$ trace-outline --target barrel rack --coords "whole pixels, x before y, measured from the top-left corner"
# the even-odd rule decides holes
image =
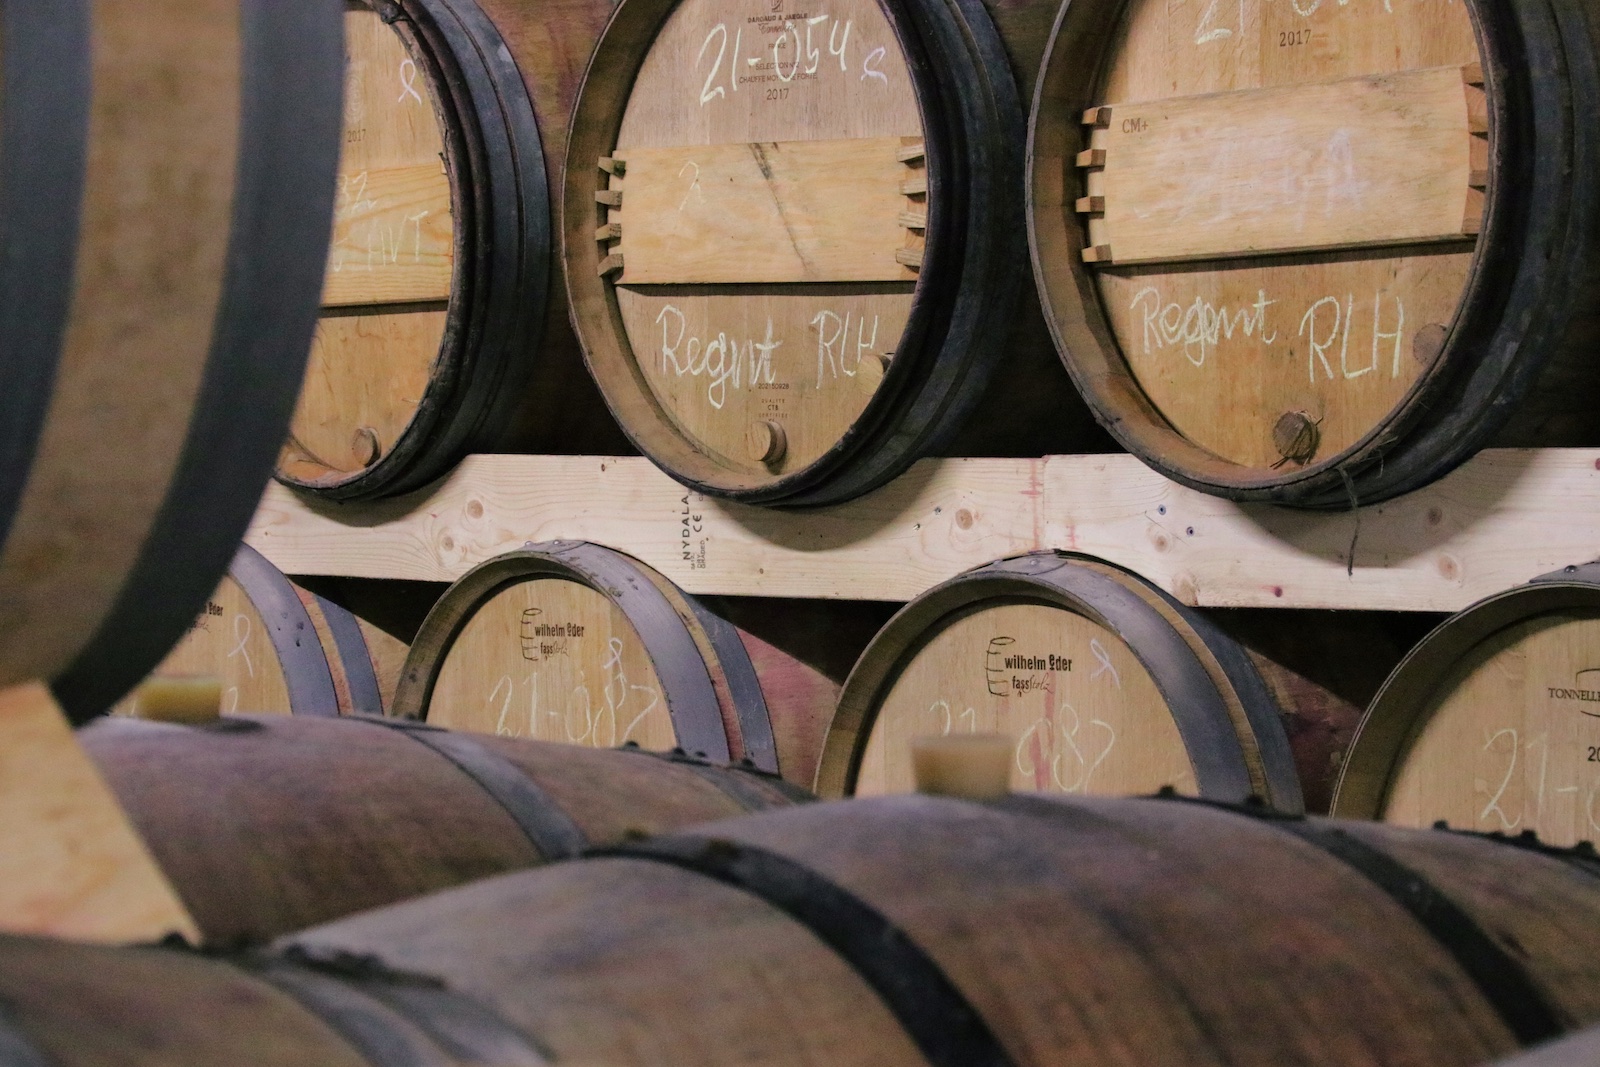
[[[1451,611],[1552,569],[1600,557],[1600,449],[1488,450],[1433,486],[1392,501],[1351,511],[1311,512],[1233,503],[1188,490],[1152,472],[1131,455],[1052,456],[1039,459],[950,459],[923,461],[894,483],[852,503],[813,511],[775,511],[724,503],[684,490],[642,458],[476,455],[430,489],[379,505],[310,505],[279,485],[268,489],[246,539],[286,573],[450,582],[486,558],[528,541],[587,538],[631,553],[695,594],[800,598],[903,601],[970,567],[1041,548],[1084,551],[1131,568],[1192,606]]]

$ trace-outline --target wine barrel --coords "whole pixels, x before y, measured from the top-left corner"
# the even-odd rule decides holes
[[[309,1063],[600,1063],[611,1065],[835,1064],[844,1067],[1100,1064],[1469,1067],[1600,1018],[1600,885],[1590,860],[1447,832],[1277,817],[1180,801],[1015,796],[984,804],[918,795],[806,806],[751,816],[453,890],[302,933],[232,971],[221,961],[166,949],[109,950],[0,938],[0,986],[11,1040],[74,1067],[95,1047],[147,1048],[134,1035],[172,1035],[164,1065],[227,1061],[277,1035]],[[228,1004],[196,1052],[181,1038],[215,998]]]
[[[720,762],[747,759],[762,770],[778,771],[778,754],[764,694],[738,630],[701,607],[660,574],[629,556],[588,542],[556,541],[534,544],[480,564],[455,583],[435,605],[416,636],[396,694],[393,713],[453,729],[603,747],[634,742],[650,750],[680,748]]]
[[[1476,603],[1438,626],[1396,667],[1360,721],[1335,791],[1332,812],[1337,815],[1419,826],[1445,819],[1452,826],[1502,832],[1531,832],[1559,845],[1600,839],[1600,686],[1592,680],[1600,673],[1600,563],[1568,567]]]
[[[554,254],[549,187],[559,180],[560,151],[577,72],[610,5],[589,0],[533,9],[504,0],[352,0],[346,3],[347,81],[339,192],[319,323],[305,385],[278,467],[278,480],[330,500],[368,499],[416,489],[441,475],[467,452],[535,450],[613,453],[626,447],[585,372],[551,273]]]
[[[207,0],[126,5],[23,0],[6,5],[0,37],[4,121],[0,126],[0,353],[0,687],[37,679],[52,680],[58,700],[76,720],[103,712],[167,652],[223,573],[258,500],[300,383],[327,243],[338,132],[339,24],[323,5]]]
[[[1317,507],[1349,507],[1398,495],[1434,480],[1486,445],[1600,444],[1588,398],[1600,384],[1592,353],[1599,279],[1600,148],[1583,117],[1600,85],[1600,25],[1592,7],[1467,0],[1458,4],[1265,3],[1170,5],[1138,0],[1130,3],[1073,3],[1059,13],[1030,122],[1029,230],[1042,302],[1067,368],[1102,422],[1121,443],[1167,477],[1213,495]]]
[[[753,503],[795,506],[843,501],[885,483],[916,459],[948,446],[980,400],[990,417],[971,427],[968,454],[1008,454],[1021,443],[993,440],[1048,424],[1054,450],[1084,450],[1099,434],[1057,366],[1027,286],[1021,208],[1022,88],[1032,85],[1030,58],[1043,43],[1045,3],[996,4],[997,20],[976,0],[849,1],[823,12],[757,0],[623,0],[599,42],[579,96],[567,156],[562,239],[570,306],[588,365],[619,423],[636,445],[675,478],[703,493]]]
[[[1300,786],[1276,705],[1242,648],[1202,617],[1127,571],[1087,556],[1046,551],[992,563],[937,586],[898,612],[865,650],[845,685],[824,747],[815,787],[824,796],[909,791],[913,784],[909,743],[915,737],[998,732],[1016,740],[1012,788],[1049,792],[1134,794],[1170,785],[1185,793],[1236,801],[1254,795],[1287,812],[1303,810]]]
[[[311,715],[382,714],[384,709],[373,658],[361,622],[343,608],[295,585],[250,545],[241,545],[224,579],[210,597],[185,636],[152,673],[151,678],[216,677],[222,682],[222,711]],[[137,691],[114,706],[111,713],[141,718]]]
[[[804,794],[769,775],[692,759],[626,751],[585,751],[527,741],[467,736],[395,719],[228,716],[204,727],[103,718],[77,734],[209,943],[258,943],[293,930],[495,874],[576,855],[585,848],[791,802]]]

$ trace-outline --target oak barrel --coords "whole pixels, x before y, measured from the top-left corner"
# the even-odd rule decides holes
[[[819,1064],[855,1067],[1111,1064],[1373,1067],[1470,1067],[1600,1020],[1600,888],[1592,859],[1456,833],[1280,817],[1183,801],[1015,796],[987,804],[914,795],[794,807],[612,849],[579,861],[505,876],[307,931],[239,968],[172,949],[105,950],[12,938],[0,940],[1,1035],[74,1067],[95,1047],[147,1048],[135,1034],[171,1035],[166,1066],[238,1060],[243,1041],[269,1066],[291,1048],[306,1062],[673,1065]],[[215,998],[222,1018],[191,1050],[185,1031]]]
[[[373,655],[362,622],[342,607],[294,584],[250,545],[240,545],[228,572],[180,641],[151,674],[151,678],[215,677],[222,682],[222,711],[310,715],[381,714],[385,711]],[[141,717],[137,691],[114,706],[112,713]]]
[[[652,750],[681,749],[723,762],[747,759],[763,770],[778,771],[778,753],[764,693],[737,628],[707,611],[653,569],[622,553],[586,542],[556,541],[534,544],[480,564],[457,581],[435,605],[416,636],[396,694],[393,713],[453,729],[601,747],[635,743]]]
[[[1085,555],[1045,552],[1004,560],[968,572],[930,590],[896,614],[866,649],[846,683],[826,739],[815,787],[824,796],[910,791],[913,785],[910,742],[917,737],[994,732],[1013,738],[1012,788],[1048,792],[1132,794],[1173,786],[1182,792],[1237,802],[1254,795],[1287,812],[1304,810],[1300,786],[1277,706],[1242,648],[1205,619],[1130,572]]]
[[[413,490],[440,476],[468,451],[615,452],[626,446],[590,383],[571,334],[554,270],[550,189],[558,185],[565,125],[578,70],[610,6],[594,0],[533,8],[507,0],[350,0],[345,5],[347,82],[339,192],[319,323],[305,385],[278,467],[279,480],[330,500],[368,499]]]
[[[839,502],[878,487],[919,458],[955,445],[958,454],[997,455],[1089,450],[1102,438],[1057,366],[1026,280],[1022,209],[1022,103],[1045,32],[1043,0],[995,5],[996,18],[978,0],[851,0],[825,10],[761,0],[622,0],[597,47],[577,103],[567,157],[562,240],[569,301],[588,365],[618,421],[637,447],[675,478],[701,492],[751,503],[794,506]],[[982,406],[959,441],[963,420]]]
[[[1416,826],[1443,820],[1457,827],[1507,833],[1531,832],[1555,844],[1600,840],[1600,675],[1600,564],[1567,567],[1480,601],[1441,623],[1397,666],[1362,717],[1333,797],[1333,814]]]
[[[49,679],[65,709],[78,720],[103,712],[167,652],[224,572],[266,481],[300,384],[326,252],[337,150],[340,29],[336,12],[320,4],[276,4],[253,0],[162,0],[132,5],[66,0],[19,0],[0,17],[3,118],[0,139],[0,353],[0,686]]]
[[[533,742],[461,735],[405,721],[364,716],[342,718],[226,716],[205,727],[102,718],[77,735],[211,944],[259,943],[286,932],[488,876],[575,855],[587,848],[785,803],[804,794],[767,774],[694,760],[625,751],[589,751]]]
[[[1600,145],[1585,117],[1600,86],[1595,5],[1482,0],[1453,3],[1198,3],[1133,2],[1064,5],[1040,77],[1030,124],[1029,229],[1040,295],[1064,361],[1099,419],[1122,444],[1166,476],[1213,495],[1317,507],[1349,507],[1394,496],[1435,480],[1484,446],[1600,444],[1590,401],[1600,383],[1594,359],[1600,279]]]

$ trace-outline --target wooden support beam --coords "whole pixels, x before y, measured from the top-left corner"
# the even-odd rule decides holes
[[[1545,572],[1600,555],[1600,450],[1489,450],[1433,486],[1391,502],[1351,512],[1308,512],[1225,501],[1182,488],[1127,455],[1065,456],[1031,460],[961,459],[923,461],[895,483],[850,504],[797,514],[720,503],[686,490],[639,458],[474,456],[432,490],[376,506],[308,504],[276,484],[269,488],[247,539],[285,572],[450,581],[480,561],[530,540],[590,539],[634,554],[694,594],[904,601],[969,567],[1042,547],[1084,551],[1131,568],[1192,605],[1450,611]],[[1352,541],[1357,554],[1352,574],[1346,571]]]
[[[44,684],[33,683],[0,690],[0,928],[8,932],[115,943],[154,941],[174,932],[196,940],[198,929],[91,761],[78,744],[63,713]]]

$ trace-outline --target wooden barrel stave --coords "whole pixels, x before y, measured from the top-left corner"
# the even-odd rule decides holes
[[[778,756],[762,688],[737,630],[699,607],[671,583],[631,557],[586,542],[546,542],[495,558],[467,573],[440,600],[417,635],[395,699],[394,714],[459,728],[607,747],[632,740],[651,748],[679,747],[718,760],[747,759],[766,770],[778,769]]]
[[[1140,793],[1171,784],[1186,792],[1238,801],[1254,794],[1288,811],[1304,810],[1298,780],[1276,706],[1257,673],[1231,639],[1182,606],[1118,567],[1069,553],[1038,553],[988,565],[936,588],[903,609],[868,647],[847,682],[825,744],[815,788],[825,796],[846,795],[865,783],[873,791],[909,788],[909,754],[895,747],[941,724],[906,710],[919,700],[931,700],[929,714],[942,707],[944,733],[998,729],[1018,744],[1013,789],[1090,791],[1094,773],[1106,762],[1097,790]],[[952,657],[968,656],[987,637],[982,676],[953,673]],[[1036,631],[1037,649],[1012,634],[1017,628]],[[1108,763],[1121,736],[1129,735],[1116,761]],[[1030,689],[1018,689],[1011,676],[1020,671]],[[1005,666],[1007,653],[1022,653],[1015,668]],[[1104,749],[1086,753],[1093,737]],[[1050,737],[1036,736],[1042,724]]]
[[[0,969],[0,993],[6,1008],[0,1015],[0,1048],[17,1067],[43,1065],[157,1067],[247,1062],[264,1067],[298,1067],[310,1063],[335,1067],[372,1067],[325,1023],[288,996],[219,959],[159,948],[118,949],[80,945],[72,949],[82,967],[99,977],[86,982],[84,973],[60,966],[62,945],[49,940],[4,936],[6,966]]]
[[[27,346],[32,400],[8,412],[7,467],[26,478],[4,487],[5,541],[0,583],[7,621],[1,677],[11,682],[50,677],[66,709],[79,719],[101,712],[168,647],[221,572],[255,504],[254,482],[266,467],[261,440],[279,437],[298,381],[327,233],[337,113],[337,25],[327,12],[214,2],[200,9],[168,4],[138,13],[76,5],[20,5],[8,18],[7,39],[29,48],[7,58],[8,98],[30,116],[13,127],[14,148],[38,158],[13,174],[27,203],[5,221],[8,247],[62,246],[25,267],[38,278],[6,292],[28,298],[38,283],[59,287],[55,297],[5,313],[39,320],[10,339]],[[37,109],[12,91],[60,98],[82,92],[81,102]],[[72,201],[68,216],[39,210],[45,200]],[[31,183],[47,171],[58,181],[47,190]],[[128,381],[161,383],[160,388],[129,388]],[[29,237],[39,223],[59,227]]]
[[[1595,384],[1593,368],[1581,355],[1592,329],[1596,265],[1585,225],[1594,198],[1568,179],[1594,152],[1588,132],[1565,118],[1566,108],[1596,82],[1592,19],[1577,9],[1557,20],[1546,4],[1469,4],[1449,16],[1458,26],[1434,25],[1443,15],[1416,7],[1373,19],[1356,10],[1314,5],[1302,20],[1255,4],[1192,48],[1194,58],[1212,48],[1215,67],[1191,58],[1182,15],[1171,16],[1172,88],[1153,97],[1293,82],[1300,70],[1395,74],[1440,63],[1479,62],[1487,91],[1485,133],[1471,163],[1488,175],[1483,221],[1471,243],[1321,252],[1188,264],[1197,288],[1174,300],[1175,314],[1192,301],[1216,300],[1231,278],[1274,303],[1325,281],[1327,292],[1357,289],[1355,272],[1376,272],[1378,290],[1414,302],[1395,341],[1395,379],[1379,394],[1358,369],[1364,400],[1322,385],[1313,358],[1311,392],[1287,381],[1257,399],[1255,379],[1286,374],[1281,359],[1259,341],[1243,343],[1214,338],[1211,364],[1233,362],[1245,377],[1221,418],[1206,413],[1213,387],[1193,384],[1182,367],[1162,372],[1136,351],[1138,323],[1124,324],[1119,302],[1171,275],[1160,266],[1090,267],[1081,260],[1086,238],[1075,209],[1076,181],[1063,190],[1052,166],[1071,168],[1088,135],[1079,131],[1085,108],[1140,97],[1105,91],[1102,73],[1141,32],[1150,39],[1155,17],[1136,4],[1137,23],[1111,5],[1079,6],[1059,18],[1031,123],[1030,230],[1041,293],[1062,355],[1100,419],[1120,442],[1167,476],[1208,493],[1321,507],[1346,507],[1403,493],[1435,479],[1490,443],[1594,444],[1592,424],[1562,413]],[[1312,452],[1302,456],[1275,441],[1272,417],[1305,414]],[[1306,347],[1300,303],[1276,323],[1277,349],[1299,321],[1297,353]],[[1261,35],[1260,55],[1232,43]],[[1251,433],[1249,447],[1221,439]],[[1410,26],[1383,29],[1400,18]]]
[[[816,1041],[841,1063],[908,1062],[904,1032],[873,1009],[853,1016],[854,1047],[832,1048],[841,1005],[865,999],[866,980],[825,982],[806,954],[782,1003],[805,1011],[774,1011],[766,989],[729,998],[727,976],[765,967],[768,934],[786,946],[797,921],[774,904],[775,887],[754,866],[763,852],[794,862],[880,914],[924,952],[988,1024],[1012,1063],[1123,1058],[1139,1062],[1475,1063],[1515,1047],[1512,1036],[1445,947],[1356,869],[1276,827],[1190,804],[1034,800],[1010,811],[926,798],[885,798],[720,825],[712,836],[725,844],[684,850],[701,885],[677,862],[640,863],[623,855],[603,875],[581,865],[468,889],[307,933],[295,941],[315,952],[377,953],[390,967],[433,974],[494,1008],[560,1056],[636,1063],[627,1019],[649,1027],[652,1062],[741,1062],[748,1048],[800,1063],[814,1049],[788,1020],[822,1020]],[[624,929],[576,955],[563,935],[532,938],[487,964],[493,932],[530,907],[550,916],[558,929],[583,929],[590,913],[617,916]],[[685,919],[681,931],[697,950],[683,957],[649,920],[644,900],[654,897]],[[1519,877],[1535,883],[1570,877],[1559,860],[1520,856]],[[586,882],[600,889],[593,913],[569,909]],[[829,920],[792,903],[806,927],[829,929]],[[1223,893],[1171,893],[1173,884],[1230,887]],[[723,870],[747,895],[728,893],[711,870]],[[766,917],[750,910],[751,897],[768,899]],[[1539,956],[1523,965],[1540,975],[1549,961]],[[1503,919],[1513,909],[1502,904],[1487,917]],[[744,934],[730,951],[728,926]],[[1477,853],[1504,847],[1474,840]],[[1592,949],[1593,922],[1580,936]],[[683,967],[664,981],[661,966]]]
[[[423,743],[444,732],[382,719],[239,716],[203,728],[107,719],[82,730],[80,738],[210,943],[257,942],[332,918],[561,857],[534,842],[490,784],[472,776],[480,767]],[[524,780],[535,799],[571,825],[579,841],[597,845],[795,800],[799,793],[756,774],[629,753],[594,751],[493,738],[456,736],[453,741]]]

